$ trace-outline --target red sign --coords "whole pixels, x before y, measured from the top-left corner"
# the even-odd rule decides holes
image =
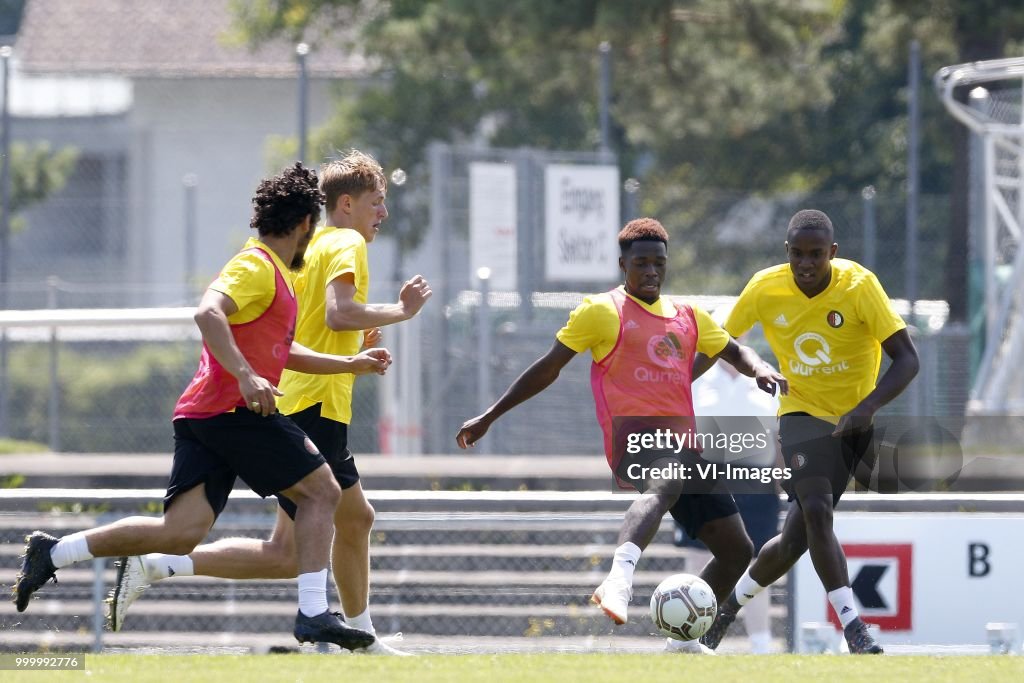
[[[850,580],[861,618],[868,623],[878,625],[882,631],[908,631],[912,629],[912,565],[913,549],[912,544],[879,543],[875,544],[843,544],[850,571]],[[830,604],[825,607],[830,621],[839,628],[839,621]]]

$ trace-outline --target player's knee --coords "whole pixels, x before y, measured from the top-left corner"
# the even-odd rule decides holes
[[[375,509],[366,501],[365,504],[353,510],[347,510],[336,516],[336,527],[339,535],[345,538],[364,538],[371,530],[375,520]]]
[[[288,496],[299,506],[306,504],[314,504],[328,506],[332,509],[337,506],[341,498],[341,490],[331,471],[324,465],[312,472],[291,488],[288,492]]]
[[[169,528],[165,530],[162,544],[164,548],[162,552],[172,555],[188,555],[203,541],[209,530],[208,526],[197,524]]]
[[[824,496],[811,496],[801,501],[804,519],[808,533],[819,533],[823,531],[832,529],[833,515],[833,508],[831,498]]]
[[[735,566],[739,568],[741,574],[749,565],[753,559],[754,555],[754,546],[749,537],[745,537],[742,541],[737,542],[737,546],[734,554],[735,556],[733,562]]]

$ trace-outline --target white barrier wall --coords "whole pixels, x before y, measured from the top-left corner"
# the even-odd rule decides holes
[[[987,622],[1014,622],[1024,625],[1024,514],[1016,513],[836,513],[835,531],[847,554],[851,581],[862,618],[881,627],[881,644],[944,645],[985,644]],[[838,630],[838,623],[806,552],[793,570],[795,576],[794,615],[796,652],[806,651],[800,627],[802,623],[832,621]]]

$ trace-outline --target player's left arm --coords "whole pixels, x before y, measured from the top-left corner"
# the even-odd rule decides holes
[[[374,348],[365,350],[353,356],[342,356],[316,352],[293,341],[290,348],[288,360],[286,364],[287,369],[308,374],[330,374],[349,373],[357,375],[375,373],[383,375],[393,360],[388,350],[384,348]]]
[[[892,362],[873,390],[851,410],[840,418],[833,435],[838,436],[865,428],[870,425],[874,415],[878,410],[901,394],[919,372],[919,358],[914,344],[907,329],[903,328],[892,334],[881,343],[883,349]]]
[[[697,323],[698,333],[697,348],[691,370],[691,381],[699,378],[719,357],[734,366],[738,371],[746,376],[755,378],[757,384],[760,389],[774,396],[777,389],[783,394],[788,393],[788,383],[785,377],[766,362],[751,348],[740,344],[725,329],[720,326],[702,309],[695,306],[691,308]]]

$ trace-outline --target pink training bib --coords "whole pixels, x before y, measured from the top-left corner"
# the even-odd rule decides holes
[[[622,448],[616,446],[613,418],[635,416],[666,416],[691,418],[687,423],[692,425],[693,410],[691,390],[692,366],[698,335],[697,323],[690,306],[676,304],[676,314],[670,318],[654,315],[618,289],[609,292],[617,309],[620,323],[618,341],[609,355],[592,364],[591,379],[598,421],[602,428],[608,465],[615,471],[623,454]]]

